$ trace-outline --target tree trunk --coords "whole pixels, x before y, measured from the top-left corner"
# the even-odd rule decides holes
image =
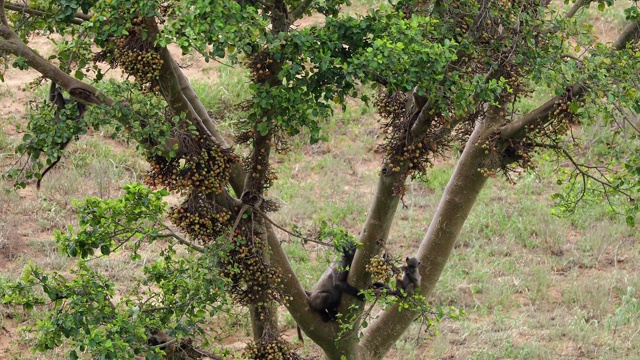
[[[487,119],[478,122],[470,138],[451,178],[446,188],[417,254],[422,263],[419,269],[422,279],[420,294],[427,297],[432,293],[462,228],[476,200],[487,179],[479,170],[489,157],[481,146],[483,142],[501,120],[498,115],[499,109],[490,110]],[[396,306],[381,314],[368,328],[364,329],[364,337],[360,344],[359,357],[369,359],[382,359],[417,316],[416,312],[404,310],[399,311]]]

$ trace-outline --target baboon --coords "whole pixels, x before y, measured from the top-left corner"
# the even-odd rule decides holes
[[[307,297],[307,303],[310,308],[317,311],[325,322],[337,320],[338,308],[341,298],[343,292],[355,297],[364,302],[364,297],[357,288],[351,285],[347,282],[350,267],[356,250],[356,246],[351,246],[344,250],[341,259],[328,268],[316,284],[311,291],[306,291]]]
[[[396,289],[392,291],[389,286],[380,282],[373,283],[373,288],[378,289],[386,289],[388,294],[400,297],[410,297],[420,285],[421,277],[417,268],[422,263],[416,257],[406,257],[405,263],[401,268],[403,273],[402,277],[398,276],[396,279]]]

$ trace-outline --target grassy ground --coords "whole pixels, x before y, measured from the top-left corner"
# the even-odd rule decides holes
[[[434,304],[456,306],[468,314],[461,320],[446,320],[427,331],[416,322],[389,355],[389,359],[636,359],[640,353],[640,249],[638,229],[631,229],[599,203],[585,203],[571,218],[559,219],[550,214],[550,196],[555,190],[555,162],[542,162],[535,173],[522,173],[514,185],[497,178],[488,182],[466,224],[433,298]],[[268,195],[282,203],[282,210],[272,217],[285,228],[293,224],[311,229],[322,219],[340,225],[357,234],[366,215],[382,157],[376,151],[378,127],[373,109],[353,100],[345,112],[339,111],[326,123],[330,141],[308,146],[303,133],[292,140],[292,153],[276,158],[279,180]],[[146,166],[131,147],[109,138],[110,132],[106,130],[85,136],[72,146],[66,159],[43,180],[42,190],[37,194],[33,185],[17,192],[0,192],[0,270],[3,277],[16,278],[24,265],[31,261],[46,268],[65,271],[69,260],[58,253],[51,239],[52,229],[61,229],[75,220],[70,200],[92,194],[104,198],[117,196],[123,184],[140,179]],[[390,250],[397,254],[411,254],[419,243],[455,164],[455,154],[439,161],[425,180],[411,182],[392,230]],[[212,67],[193,59],[192,71],[203,69],[208,78],[194,84],[205,104],[217,114],[223,114],[240,94],[246,94],[246,74],[223,67]],[[18,330],[18,326],[30,323],[20,312],[0,306],[0,359],[66,359],[63,349],[46,354],[32,353],[29,349],[34,336]],[[281,232],[294,267],[306,288],[310,287],[327,264],[319,260],[325,251],[309,245],[304,247]],[[117,255],[92,263],[118,282],[120,289],[128,288],[143,262],[153,258],[155,247],[149,247],[140,262],[132,262],[125,256]],[[0,139],[0,163],[5,170],[14,160],[12,150],[21,137],[20,126],[24,126],[24,114],[17,108],[12,114],[2,113]],[[250,336],[245,315],[233,320],[217,319],[229,328],[222,343],[236,348]],[[29,100],[19,86],[1,86],[0,99],[4,104]],[[318,350],[308,342],[300,352],[311,358],[317,358]],[[224,118],[223,129],[233,129],[238,113]],[[288,315],[282,315],[290,335],[295,325]],[[354,11],[363,12],[370,3],[360,3]]]

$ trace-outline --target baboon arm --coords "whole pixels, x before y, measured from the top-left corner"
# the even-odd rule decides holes
[[[360,293],[359,289],[345,282],[343,285],[343,291],[348,294],[357,298],[362,301],[366,300],[365,299],[364,295]]]

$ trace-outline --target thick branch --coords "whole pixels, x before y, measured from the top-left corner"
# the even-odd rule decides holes
[[[532,126],[548,122],[550,119],[550,115],[556,111],[562,99],[562,95],[554,97],[546,102],[541,106],[519,119],[502,127],[501,132],[501,139],[506,140],[506,139],[521,138],[525,135],[527,130]],[[615,46],[615,50],[622,50],[631,41],[637,37],[640,32],[640,21],[636,21],[627,26],[617,40]],[[568,87],[573,98],[581,97],[586,89],[579,82]]]
[[[96,88],[83,82],[78,80],[67,74],[35,52],[29,47],[21,41],[17,35],[9,26],[2,24],[0,27],[0,50],[25,58],[27,64],[32,68],[39,72],[45,77],[57,83],[59,86],[68,91],[72,89],[81,89],[81,92],[91,94],[97,98],[92,101],[95,104],[103,104],[111,106],[116,102],[112,99],[107,97]],[[79,101],[86,102],[84,99],[74,98]],[[75,95],[71,91],[70,95]]]
[[[161,93],[176,114],[185,113],[191,121],[194,121],[196,126],[202,130],[208,132],[211,139],[224,148],[228,148],[229,145],[221,134],[194,90],[189,81],[173,58],[166,46],[159,49],[159,54],[163,62],[158,81],[160,82]],[[233,164],[230,180],[232,188],[238,197],[242,194],[246,174],[241,164]],[[160,33],[156,23],[153,19],[146,19],[145,24],[150,31],[153,37]]]
[[[9,26],[7,21],[5,11],[4,11],[6,4],[5,6],[4,0],[0,0],[0,23],[5,26],[7,27]]]
[[[503,126],[501,130],[501,139],[506,140],[506,139],[521,138],[525,136],[527,130],[532,126],[536,126],[539,124],[548,122],[550,120],[550,116],[558,109],[563,97],[562,95],[558,95],[547,101],[543,105],[524,116],[518,120]],[[574,98],[582,96],[585,89],[579,84],[575,84],[569,87]]]
[[[77,79],[61,70],[53,64],[35,52],[29,47],[21,41],[19,37],[12,31],[10,27],[3,24],[0,27],[0,50],[10,53],[14,55],[24,57],[29,66],[64,89],[68,91],[73,98],[86,104],[89,98],[89,104],[99,105],[103,104],[109,106],[120,106],[129,107],[127,103],[117,102],[113,99],[107,96],[96,88]],[[174,150],[174,145],[179,143],[176,139],[170,138],[166,144],[162,144],[164,150],[167,154]],[[128,129],[131,125],[125,122],[120,123]],[[153,146],[153,144],[140,143],[144,146]]]
[[[317,344],[322,347],[331,347],[334,345],[335,335],[338,331],[336,323],[327,323],[323,322],[319,314],[309,308],[306,302],[307,296],[288,259],[284,251],[272,226],[271,227],[268,223],[266,227],[268,244],[269,243],[271,264],[280,271],[284,295],[290,300],[285,304],[287,309],[296,322],[305,333],[308,336]]]
[[[640,33],[640,21],[635,21],[625,27],[615,43],[615,49],[620,50],[624,49],[628,43],[634,40],[638,40],[638,37]]]

